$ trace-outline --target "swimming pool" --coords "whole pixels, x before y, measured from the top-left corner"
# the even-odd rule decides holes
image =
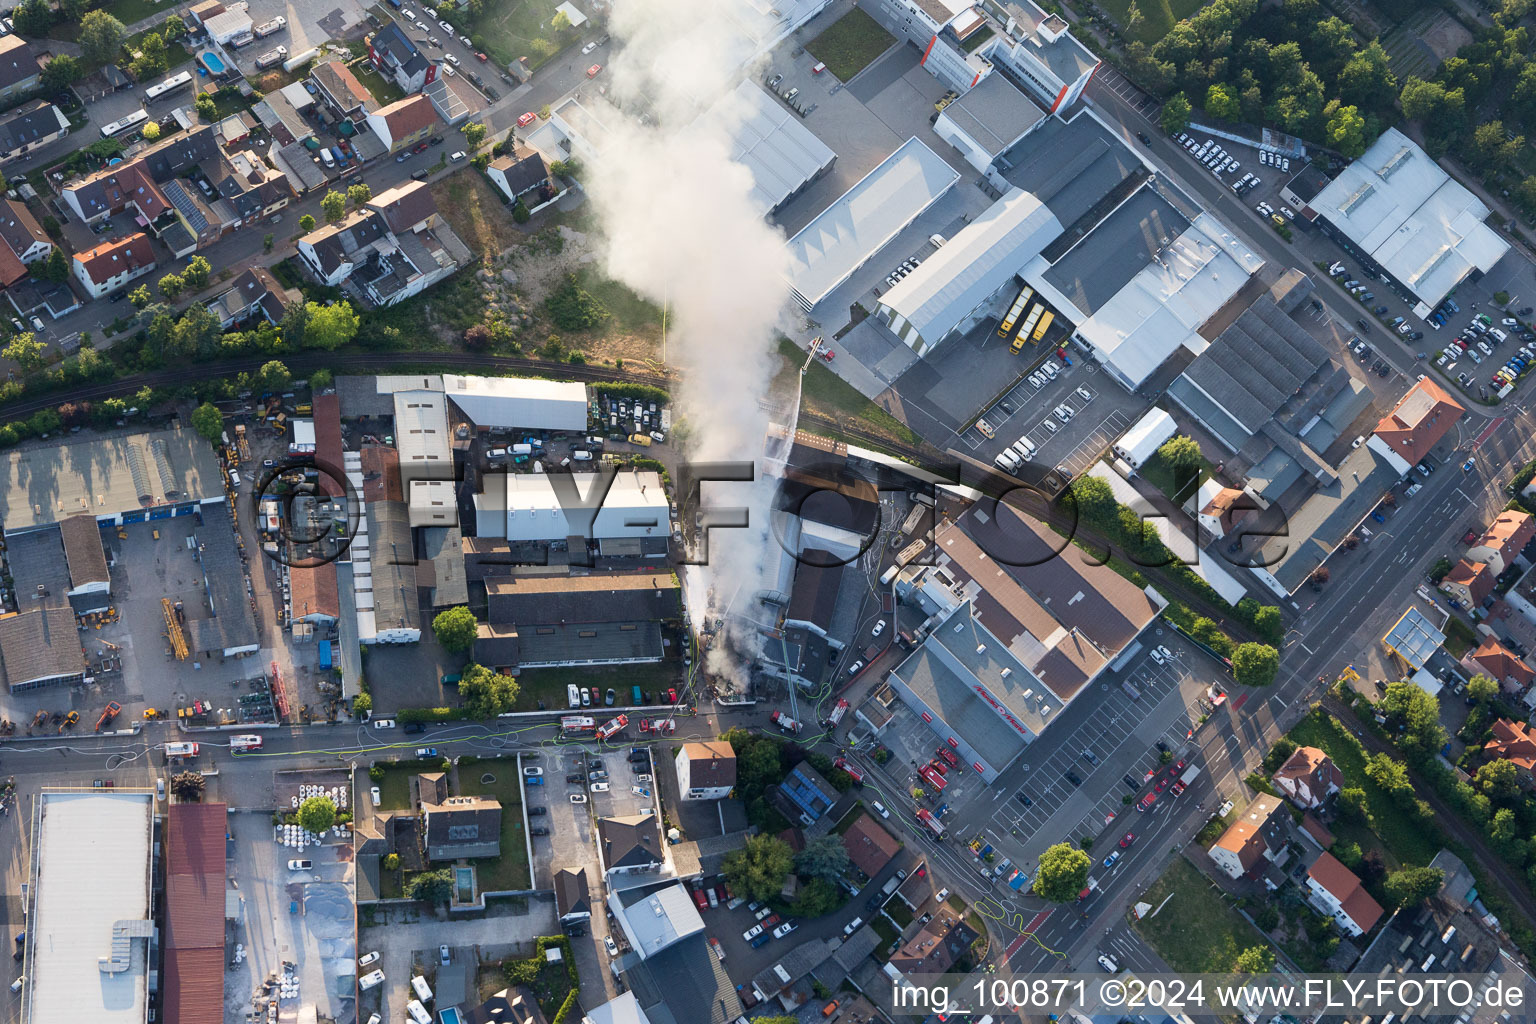
[[[211,51],[205,51],[200,54],[198,59],[212,75],[222,75],[226,73],[227,67],[220,56],[216,53]]]
[[[442,1024],[460,1024],[461,1017],[457,1008],[450,1007],[440,1011],[439,1016]]]

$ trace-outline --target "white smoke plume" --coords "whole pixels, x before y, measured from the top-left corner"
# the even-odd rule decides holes
[[[729,15],[735,0],[616,0],[609,29],[618,46],[605,74],[611,98],[624,113],[605,109],[599,117],[609,129],[599,160],[585,170],[585,182],[606,239],[607,273],[668,310],[667,361],[682,373],[681,410],[690,425],[690,458],[699,461],[752,460],[758,463],[757,484],[705,485],[702,503],[750,507],[751,530],[712,530],[707,567],[684,578],[694,628],[727,609],[743,613],[758,592],[767,548],[770,484],[764,480],[761,455],[769,416],[763,405],[776,364],[775,338],[787,306],[786,255],[782,233],[768,224],[753,194],[751,172],[731,159],[729,130],[744,115],[729,98],[749,55]],[[741,669],[716,641],[706,665],[714,674],[743,682]]]

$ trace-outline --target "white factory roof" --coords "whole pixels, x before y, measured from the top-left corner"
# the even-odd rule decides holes
[[[800,302],[808,310],[824,298],[959,181],[960,175],[919,139],[911,137],[787,242],[790,256],[790,281]]]
[[[1000,289],[1064,229],[1052,212],[1031,194],[1015,187],[883,295],[881,302],[912,325],[929,345],[937,342],[977,307]]]
[[[679,883],[660,889],[625,907],[617,889],[609,895],[609,906],[619,917],[631,946],[643,957],[649,956],[704,928],[700,914],[685,888]]]
[[[775,100],[752,80],[744,80],[729,94],[721,99],[705,116],[719,121],[730,133],[732,160],[748,168],[753,175],[755,196],[765,212],[776,208],[835,161],[836,154],[809,130],[789,108]]]
[[[1452,178],[1420,148],[1395,128],[1388,129],[1362,157],[1352,163],[1311,201],[1310,205],[1430,308],[1474,270],[1487,272],[1510,248],[1484,220],[1490,212],[1480,199]]]
[[[1182,345],[1198,354],[1208,344],[1195,332],[1215,313],[1263,266],[1263,260],[1249,250],[1228,228],[1210,214],[1201,213],[1191,225],[1078,328],[1079,335],[1090,343],[1123,381],[1136,388]]]
[[[217,40],[223,37],[235,36],[252,30],[253,20],[245,10],[227,10],[203,22],[204,27],[211,37]]]
[[[307,446],[308,450],[313,450],[316,444],[316,433],[313,419],[297,419],[291,421],[292,431],[292,445],[301,448]]]
[[[279,90],[295,110],[302,111],[313,105],[315,101],[314,96],[305,89],[302,82],[295,82],[283,87]]]
[[[446,375],[443,379],[445,392],[476,425],[559,430],[585,430],[587,423],[587,392],[584,384],[527,378]]]
[[[485,491],[474,495],[475,508],[480,512],[505,511],[509,509],[533,514],[561,512],[562,506],[550,474],[532,473],[508,473],[485,477]],[[663,523],[669,518],[669,502],[658,473],[651,471],[631,471],[615,473],[610,487],[602,497],[601,507],[605,509],[660,509]],[[602,485],[601,473],[578,473],[569,475],[583,501]]]
[[[32,1024],[142,1024],[147,1018],[148,938],[151,921],[150,882],[153,801],[151,793],[107,790],[43,791],[34,838],[34,901],[29,922],[26,964],[27,983],[22,1016]],[[122,970],[107,970],[112,957],[119,956]]]
[[[1114,449],[1134,467],[1138,467],[1153,455],[1161,445],[1176,433],[1177,427],[1171,415],[1162,409],[1153,407],[1114,444]]]
[[[452,474],[452,457],[445,397],[442,391],[418,390],[399,390],[393,393],[395,438],[402,479],[446,479]]]

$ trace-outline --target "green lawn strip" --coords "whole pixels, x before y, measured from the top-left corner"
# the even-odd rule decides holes
[[[579,285],[601,303],[611,316],[604,325],[628,333],[635,333],[645,330],[659,328],[662,322],[661,308],[643,298],[621,283],[608,278],[594,268],[584,267],[576,273]]]
[[[862,804],[855,804],[838,822],[834,827],[833,832],[839,836],[844,835],[865,812]]]
[[[1328,754],[1350,785],[1362,788],[1366,795],[1368,808],[1375,825],[1374,830],[1347,822],[1336,822],[1331,828],[1340,840],[1360,842],[1364,851],[1368,845],[1377,847],[1398,863],[1419,866],[1427,865],[1443,845],[1441,836],[1401,809],[1393,799],[1376,785],[1365,772],[1365,756],[1357,741],[1331,716],[1320,710],[1315,710],[1290,730],[1287,736],[1299,745],[1316,747]]]
[[[352,69],[359,79],[379,103],[386,106],[404,98],[404,93],[398,86],[382,77],[365,62],[352,65]]]
[[[1155,453],[1139,467],[1138,472],[1175,503],[1182,505],[1198,486],[1198,481],[1210,474],[1211,464],[1203,458],[1199,478],[1187,474],[1181,477],[1165,461],[1159,454]],[[1177,479],[1183,479],[1184,485],[1181,491],[1177,483]]]
[[[893,416],[872,402],[825,366],[813,361],[802,379],[802,399],[863,422],[868,428],[888,434],[907,445],[921,443],[917,435]],[[780,337],[779,352],[796,373],[808,356],[790,340]]]
[[[895,42],[894,38],[867,13],[856,6],[808,44],[805,50],[827,65],[828,70],[842,82],[848,81],[866,67]]]
[[[500,857],[472,860],[478,875],[478,886],[481,891],[504,891],[525,890],[530,887],[530,875],[521,806],[521,795],[515,759],[497,759],[459,765],[459,790],[462,795],[480,795],[493,797],[501,803]],[[482,782],[484,775],[494,776],[493,781]]]
[[[901,901],[893,899],[885,904],[884,911],[903,930],[913,921],[914,916],[911,910]]]
[[[900,932],[893,923],[883,917],[876,917],[870,922],[870,926],[882,940],[882,945],[877,951],[876,955],[882,962],[889,959],[886,951],[889,946],[899,940]]]
[[[552,28],[552,20],[558,6],[557,0],[506,0],[498,3],[484,5],[479,19],[458,26],[502,66],[525,57],[531,70],[535,70],[579,38],[581,33],[571,29],[558,33]]]
[[[1133,927],[1174,970],[1182,972],[1224,972],[1230,970],[1239,952],[1256,945],[1269,945],[1268,941],[1228,903],[1227,898],[1213,883],[1184,858],[1177,858],[1140,900],[1161,911],[1133,923]]]
[[[409,789],[409,783],[412,776],[422,770],[418,768],[384,765],[383,769],[385,773],[384,779],[370,783],[379,787],[381,794],[381,802],[379,807],[381,811],[410,809],[411,803]]]

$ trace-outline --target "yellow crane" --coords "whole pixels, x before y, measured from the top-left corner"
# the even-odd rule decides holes
[[[162,598],[162,610],[167,629],[167,638],[171,646],[172,651],[177,660],[186,660],[189,654],[185,637],[178,615],[169,598]]]

